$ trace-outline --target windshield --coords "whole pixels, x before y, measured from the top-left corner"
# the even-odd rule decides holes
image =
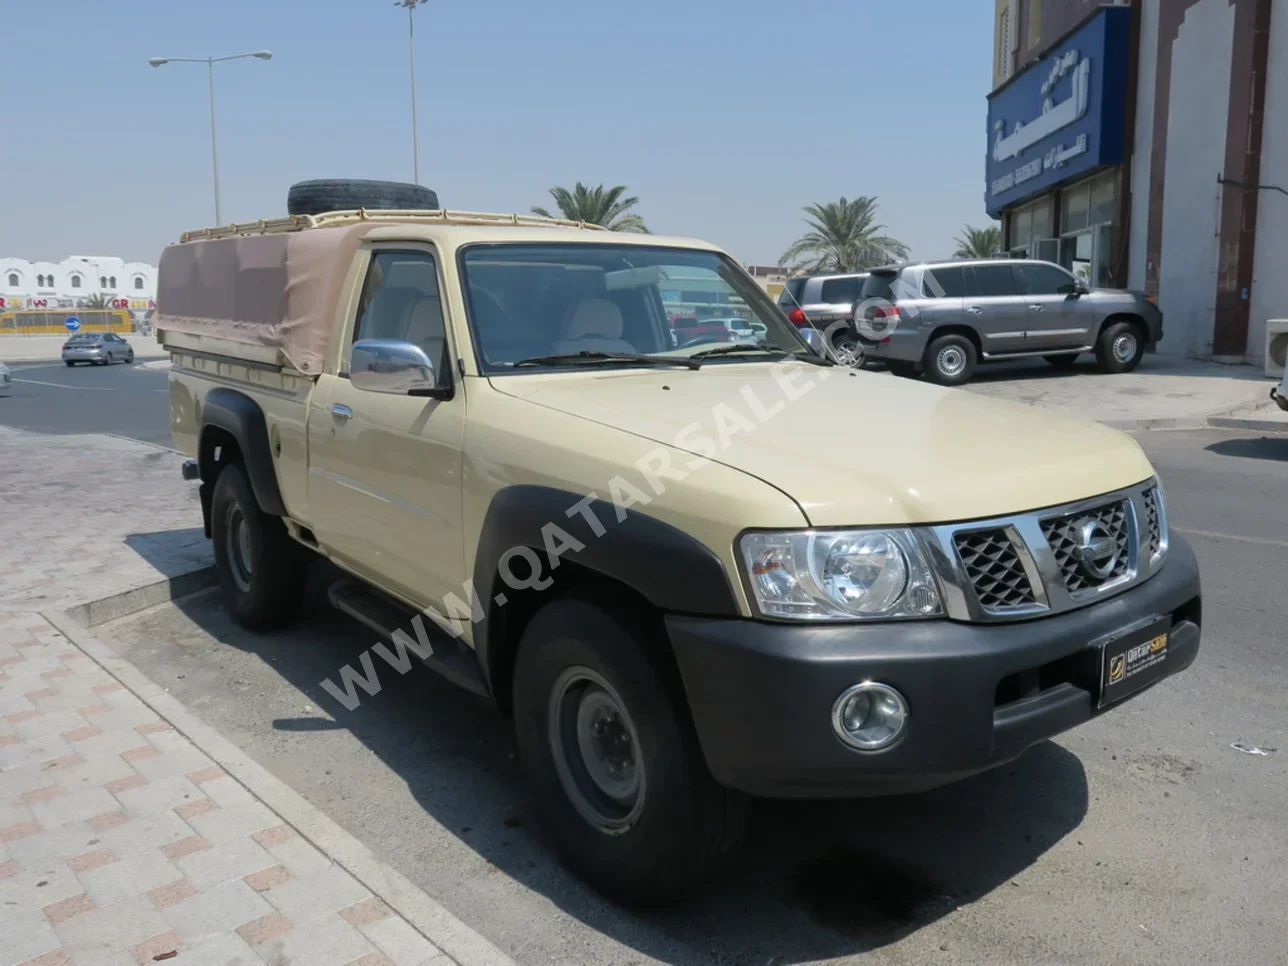
[[[97,343],[100,339],[100,334],[84,333],[79,333],[71,336],[69,341],[73,343]]]
[[[463,250],[461,268],[473,336],[483,372],[516,371],[515,362],[588,354],[583,364],[599,367],[641,365],[639,360],[605,359],[604,355],[688,356],[721,345],[763,346],[766,360],[785,353],[811,352],[763,291],[728,258],[715,252],[617,244],[551,244],[478,245]],[[721,365],[758,361],[757,353],[746,351],[717,357]]]

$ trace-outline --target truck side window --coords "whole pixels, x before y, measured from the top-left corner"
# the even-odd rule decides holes
[[[447,345],[435,259],[429,253],[383,251],[373,256],[364,285],[353,341],[379,339],[411,342],[423,348],[440,376],[448,370]]]

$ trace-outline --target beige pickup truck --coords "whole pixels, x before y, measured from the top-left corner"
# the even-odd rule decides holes
[[[930,789],[1014,759],[1034,744],[1092,718],[1192,663],[1200,646],[1200,578],[1191,548],[1168,528],[1163,488],[1132,438],[1105,427],[971,394],[834,365],[799,333],[734,260],[710,244],[521,216],[360,208],[189,232],[161,258],[157,329],[172,358],[170,406],[174,441],[190,457],[229,610],[248,628],[280,627],[298,614],[309,561],[322,556],[350,575],[331,588],[331,603],[382,633],[382,657],[336,675],[336,708],[379,699],[374,676],[396,674],[409,652],[510,715],[536,801],[569,863],[600,890],[630,901],[683,895],[736,839],[749,797],[870,796]],[[684,338],[672,318],[739,318],[748,324]]]

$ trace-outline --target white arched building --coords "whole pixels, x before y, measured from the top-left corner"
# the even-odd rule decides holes
[[[108,307],[129,309],[140,322],[155,305],[157,268],[144,262],[128,262],[111,256],[71,256],[58,263],[11,258],[0,258],[0,309],[76,308],[83,301],[99,294],[106,300]]]

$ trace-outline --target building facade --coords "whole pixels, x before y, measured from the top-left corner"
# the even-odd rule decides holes
[[[155,305],[157,267],[146,263],[125,261],[112,256],[72,256],[56,263],[12,258],[0,258],[0,310],[25,310],[76,308],[101,295],[105,308],[129,309],[136,322],[142,322]]]
[[[1277,270],[1288,235],[1288,9],[1271,16],[1272,0],[1135,0],[1110,5],[1077,0],[996,0],[994,90],[989,99],[987,208],[1002,220],[1006,247],[1015,255],[1056,260],[1097,284],[1140,289],[1156,297],[1167,318],[1161,353],[1259,363],[1264,358],[1265,320],[1288,316],[1288,274]]]

